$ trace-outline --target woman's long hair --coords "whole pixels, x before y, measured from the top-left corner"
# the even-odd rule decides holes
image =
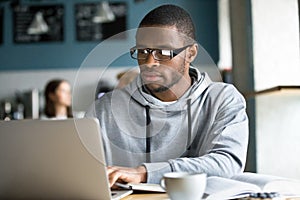
[[[54,79],[56,80],[51,80],[51,81],[47,83],[44,94],[45,98],[45,107],[44,111],[46,116],[50,118],[52,117],[56,117],[55,104],[51,99],[50,96],[50,94],[55,94],[56,91],[59,86],[62,82],[67,82],[66,80],[60,79]],[[67,117],[69,118],[73,117],[72,112],[71,106],[67,106]]]

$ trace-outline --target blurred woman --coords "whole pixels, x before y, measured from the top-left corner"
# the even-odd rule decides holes
[[[44,113],[46,118],[57,119],[64,119],[74,117],[72,116],[71,103],[72,99],[71,94],[71,88],[70,84],[66,80],[60,79],[56,79],[49,82],[48,82],[46,86],[44,96],[45,94],[45,108]]]

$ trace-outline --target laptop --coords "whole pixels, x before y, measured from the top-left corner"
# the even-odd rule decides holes
[[[120,199],[132,193],[132,190],[111,191],[106,172],[106,166],[99,124],[97,120],[93,118],[84,118],[80,119],[54,120],[27,120],[5,121],[0,121],[0,199],[99,199],[103,200],[112,199]]]

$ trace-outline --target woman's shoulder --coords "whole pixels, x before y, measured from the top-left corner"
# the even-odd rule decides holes
[[[58,120],[67,119],[67,116],[61,116],[49,117],[44,114],[41,114],[40,117],[41,120]]]

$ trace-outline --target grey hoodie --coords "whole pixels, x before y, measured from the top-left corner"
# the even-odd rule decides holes
[[[139,77],[123,89],[118,89],[106,94],[98,100],[86,115],[88,117],[97,117],[100,123],[105,149],[107,165],[134,167],[144,165],[147,170],[147,183],[158,183],[162,177],[164,173],[174,171],[185,171],[193,173],[205,172],[209,176],[218,176],[229,177],[243,171],[245,163],[248,140],[248,120],[245,109],[245,101],[241,94],[230,84],[212,82],[206,73],[201,73],[196,69],[190,66],[190,76],[194,79],[193,84],[187,92],[175,102],[168,103],[163,102],[146,92]]]

